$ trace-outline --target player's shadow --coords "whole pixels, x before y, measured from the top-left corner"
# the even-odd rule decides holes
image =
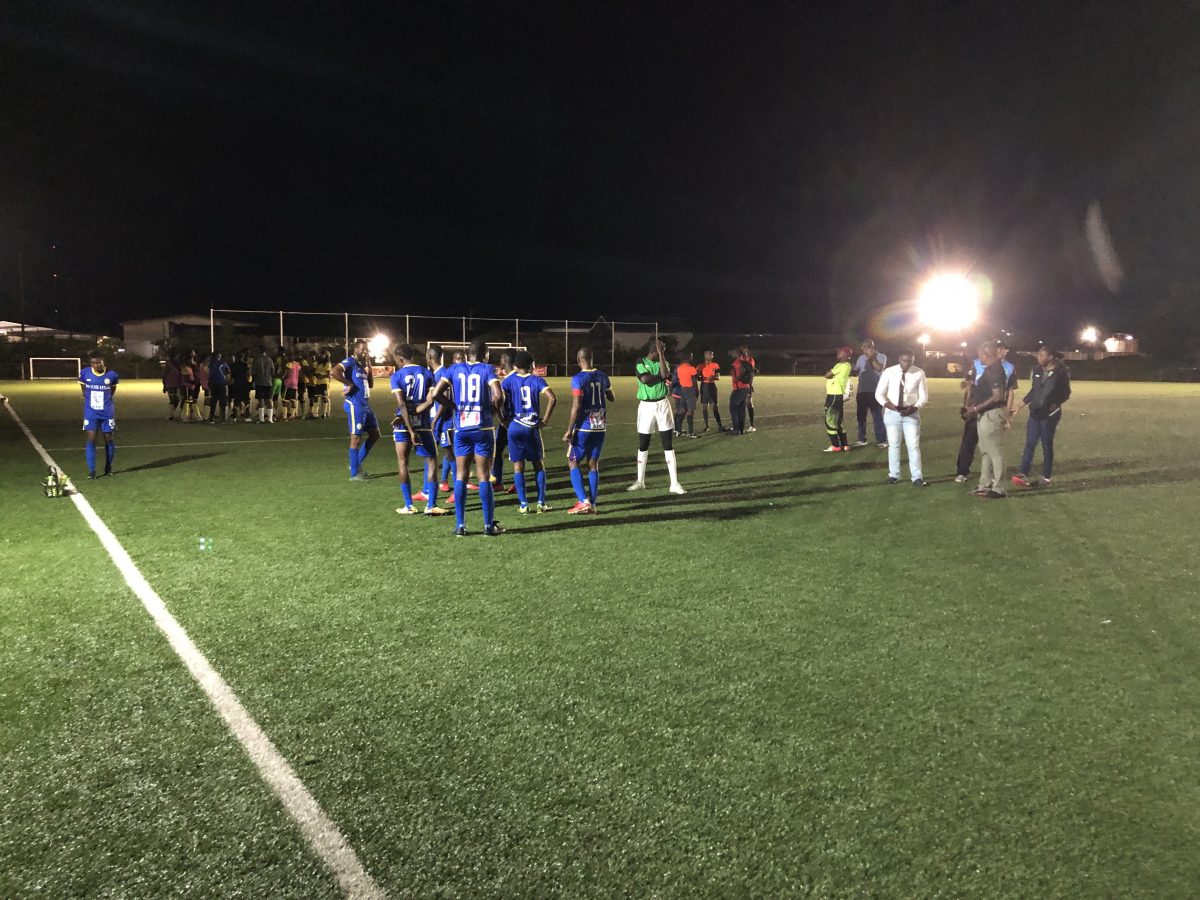
[[[695,513],[684,508],[679,508],[680,504],[672,502],[670,511],[664,510],[652,515],[640,514],[627,515],[602,513],[596,516],[582,515],[542,525],[521,526],[510,530],[507,534],[516,536],[568,530],[575,528],[589,528],[669,521],[695,521]],[[761,508],[749,506],[718,508],[705,514],[706,521],[732,521],[761,514]],[[674,501],[679,501],[679,497],[670,497]]]
[[[188,454],[162,458],[135,466],[117,470],[121,474],[126,474],[168,467],[222,455],[223,451],[217,451],[206,453]]]
[[[1200,467],[1149,470],[1138,472],[1128,472],[1089,477],[1085,479],[1065,481],[1059,480],[1048,486],[1025,489],[1014,489],[1009,491],[1008,496],[1013,499],[1028,499],[1040,496],[1070,493],[1068,494],[1125,487],[1149,487],[1186,484],[1200,480]],[[1118,465],[1109,468],[1120,468]]]

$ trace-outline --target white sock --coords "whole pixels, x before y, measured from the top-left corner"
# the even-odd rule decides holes
[[[275,411],[273,407],[267,410],[268,417],[267,422],[273,423],[275,419]]]
[[[637,483],[644,483],[649,453],[648,449],[647,451],[639,451],[637,457]]]
[[[259,413],[259,422],[265,422],[265,408],[260,406],[258,411]]]
[[[673,450],[665,450],[664,455],[670,480],[672,486],[678,485],[676,452]]]

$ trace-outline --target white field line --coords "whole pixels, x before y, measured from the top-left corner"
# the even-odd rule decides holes
[[[250,758],[265,781],[297,824],[313,851],[331,871],[345,895],[350,898],[383,898],[385,894],[368,873],[336,825],[321,808],[286,760],[243,706],[233,691],[194,643],[138,569],[125,549],[82,494],[75,491],[70,494],[71,500],[99,539],[123,577]],[[4,402],[9,413],[46,465],[59,467],[8,402]]]

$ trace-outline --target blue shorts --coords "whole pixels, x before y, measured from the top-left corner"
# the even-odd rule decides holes
[[[568,459],[577,463],[590,460],[596,460],[600,458],[606,435],[606,431],[577,431],[568,449]]]
[[[437,454],[437,449],[431,429],[418,429],[416,433],[415,450],[420,457],[435,458]],[[410,440],[407,430],[401,428],[393,429],[393,438],[396,443],[406,443]]]
[[[377,419],[372,409],[363,401],[345,400],[344,405],[344,410],[347,416],[349,432],[350,435],[360,435],[366,430],[379,428]]]
[[[103,418],[99,417],[85,416],[83,420],[83,431],[97,431],[105,433],[113,433],[115,430],[115,418]]]
[[[450,421],[448,418],[441,421],[437,428],[436,435],[436,442],[439,447],[443,448],[452,449],[453,445],[453,434],[454,430],[450,426]]]
[[[529,461],[533,462],[542,460],[544,456],[544,447],[542,438],[541,429],[527,426],[513,421],[507,428],[507,445],[510,459],[513,463]]]
[[[478,456],[493,457],[495,441],[493,429],[489,428],[465,430],[453,430],[454,457],[467,457]]]

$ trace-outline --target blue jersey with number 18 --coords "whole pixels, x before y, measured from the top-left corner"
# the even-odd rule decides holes
[[[455,409],[453,419],[455,429],[462,432],[493,428],[493,408],[489,384],[498,381],[494,367],[487,363],[462,363],[454,364],[445,370],[444,376],[451,384],[453,401]]]
[[[578,425],[578,431],[606,431],[606,396],[611,387],[611,382],[606,373],[598,369],[583,370],[572,377],[572,394],[581,398],[581,419]]]

